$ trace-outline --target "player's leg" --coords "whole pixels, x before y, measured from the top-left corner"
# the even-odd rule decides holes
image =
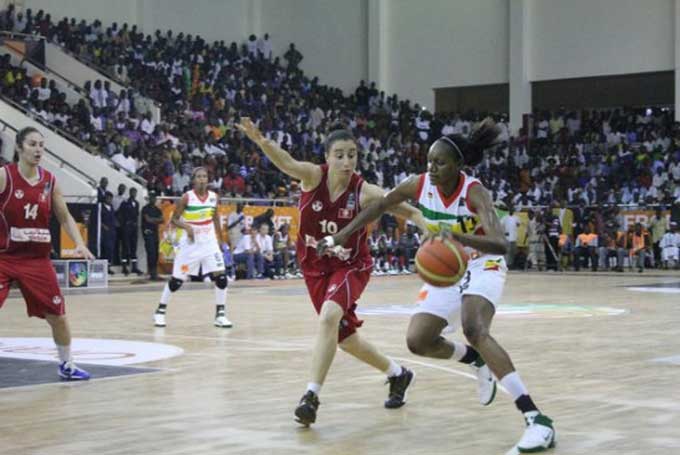
[[[71,332],[65,312],[65,303],[58,284],[56,274],[50,260],[45,258],[20,261],[14,265],[18,270],[17,280],[26,303],[28,315],[45,319],[51,327],[52,335],[57,349],[60,362],[59,369],[59,376],[66,380],[86,380],[90,379],[90,374],[75,365],[71,351]]]
[[[551,419],[540,413],[519,375],[516,371],[508,354],[490,334],[490,327],[495,311],[494,305],[487,299],[479,295],[465,294],[463,298],[462,317],[463,330],[466,337],[483,358],[504,387],[510,392],[517,407],[523,414],[527,423],[527,427],[517,446],[519,452],[535,452],[545,450],[554,446],[555,434]]]
[[[231,328],[233,325],[226,316],[226,306],[228,281],[223,256],[221,251],[217,250],[204,257],[201,262],[202,268],[205,274],[210,274],[210,278],[213,282],[215,287],[215,315],[214,326],[224,328]]]
[[[496,382],[489,368],[482,357],[473,347],[457,341],[447,339],[440,334],[449,324],[455,329],[460,323],[460,307],[461,303],[460,286],[453,286],[445,288],[439,288],[425,284],[420,292],[418,312],[411,317],[406,337],[408,349],[416,355],[441,359],[452,359],[470,366],[473,370],[478,380],[478,390],[479,400],[482,405],[486,406],[492,403],[496,394]]]
[[[166,327],[166,318],[167,306],[170,302],[172,294],[179,290],[190,274],[196,274],[200,266],[200,260],[194,257],[193,251],[188,247],[184,247],[179,250],[174,260],[172,275],[165,285],[160,298],[159,304],[154,314],[154,325],[157,327]]]
[[[414,372],[398,364],[392,359],[383,354],[371,343],[355,332],[340,342],[340,348],[361,361],[385,373],[387,377],[387,381],[390,385],[388,397],[384,404],[386,408],[394,409],[402,406],[406,403],[408,387],[413,383],[415,376]]]
[[[338,343],[339,324],[344,311],[337,303],[331,300],[327,300],[322,303],[319,313],[317,333],[313,348],[310,381],[307,385],[306,391],[295,410],[296,421],[307,426],[315,422],[319,401],[318,396],[336,352]]]

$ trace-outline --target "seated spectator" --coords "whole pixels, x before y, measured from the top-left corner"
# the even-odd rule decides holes
[[[244,230],[243,235],[239,241],[233,251],[233,261],[236,268],[243,263],[246,267],[246,279],[253,279],[255,275],[255,234],[252,230],[248,233]]]
[[[257,276],[258,279],[265,278],[274,278],[274,251],[273,240],[269,233],[269,225],[266,223],[261,223],[255,238],[255,258],[257,266],[258,275]]]

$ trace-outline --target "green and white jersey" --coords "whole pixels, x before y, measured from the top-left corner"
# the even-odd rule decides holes
[[[448,197],[443,194],[436,185],[432,184],[427,173],[420,174],[417,197],[417,207],[421,212],[426,221],[429,230],[434,233],[438,233],[443,229],[456,233],[483,235],[484,233],[480,220],[474,209],[467,202],[469,189],[476,185],[482,185],[479,180],[460,171],[458,184],[454,192]],[[464,248],[472,258],[482,256],[480,252],[468,247]]]
[[[216,233],[213,220],[214,215],[217,207],[218,199],[216,193],[208,191],[206,196],[202,198],[197,195],[193,189],[186,193],[188,198],[187,205],[181,217],[186,222],[192,225],[194,232],[195,241],[197,244],[212,243],[217,243]],[[180,245],[187,244],[187,233],[183,231],[180,240]]]

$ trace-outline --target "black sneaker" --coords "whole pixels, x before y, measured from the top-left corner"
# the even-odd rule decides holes
[[[408,387],[413,383],[415,376],[414,372],[402,366],[402,373],[398,376],[388,378],[387,382],[390,386],[388,398],[384,403],[385,408],[394,409],[402,407],[406,402]]]
[[[307,426],[315,422],[316,418],[316,412],[320,403],[317,395],[311,391],[307,391],[301,399],[299,404],[295,410],[296,421],[301,424]]]

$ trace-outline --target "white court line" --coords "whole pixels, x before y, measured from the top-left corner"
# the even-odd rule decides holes
[[[426,367],[446,372],[475,380],[476,381],[478,377],[472,374],[463,372],[458,370],[429,363],[411,359],[405,358],[395,357],[391,357],[392,359],[420,365]],[[497,387],[506,394],[510,394],[504,387],[497,383]]]

